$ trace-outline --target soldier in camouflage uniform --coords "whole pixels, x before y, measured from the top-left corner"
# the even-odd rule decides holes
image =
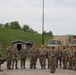
[[[43,45],[41,45],[41,49],[40,47],[38,54],[39,52],[39,59],[41,67],[41,69],[47,69],[45,68],[46,64],[46,50]]]
[[[50,50],[49,56],[50,64],[50,73],[55,73],[56,69],[56,61],[57,53],[55,49],[54,48],[53,46]]]
[[[64,48],[66,47],[64,45],[62,53],[63,63],[63,69],[67,69],[68,57],[68,49]]]
[[[21,64],[21,69],[24,68],[25,70],[25,65],[27,54],[27,52],[26,47],[22,47],[21,51],[20,52]]]
[[[58,45],[57,54],[57,69],[58,67],[58,60],[60,64],[60,69],[61,67],[62,63],[61,65],[62,61],[62,51]]]
[[[12,49],[10,44],[7,49],[7,69],[10,70],[11,68],[11,63],[12,59],[11,61],[12,57]]]
[[[38,51],[36,47],[36,44],[33,44],[32,48],[30,50],[30,69],[34,68],[35,70],[36,68],[36,64],[38,56]]]
[[[15,68],[18,69],[18,50],[16,45],[14,45],[12,58],[12,69],[14,69],[14,65],[15,63]]]
[[[70,46],[69,53],[69,69],[74,69],[74,51],[75,53],[73,46]]]
[[[1,66],[3,58],[2,55],[2,44],[0,44],[0,71],[2,71],[4,70],[1,70]]]

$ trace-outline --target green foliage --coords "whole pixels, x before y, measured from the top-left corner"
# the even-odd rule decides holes
[[[9,44],[13,41],[18,40],[22,40],[31,42],[36,43],[39,48],[41,44],[41,40],[42,42],[41,37],[42,39],[41,35],[42,34],[35,34],[21,31],[17,30],[10,29],[6,28],[0,28],[0,43],[4,44],[3,45],[3,56],[6,57],[6,49],[8,45]],[[48,36],[44,36],[44,40],[45,42],[51,38]]]
[[[21,29],[20,25],[19,25],[18,21],[13,21],[15,22],[10,22],[10,28],[13,29],[17,29],[17,30]]]
[[[27,32],[28,30],[29,32],[29,25],[23,25],[23,31]]]
[[[44,35],[46,35],[52,37],[53,37],[53,35],[52,31],[47,32],[45,31],[44,30]]]
[[[4,25],[0,23],[0,28],[4,27],[2,26]]]
[[[4,28],[9,28],[10,27],[9,23],[5,23],[7,24],[4,24]]]
[[[35,33],[33,29],[31,27],[28,32],[33,33]]]
[[[28,32],[38,34],[38,32],[33,30],[33,29],[28,26],[30,25],[23,25],[23,30],[24,32]]]

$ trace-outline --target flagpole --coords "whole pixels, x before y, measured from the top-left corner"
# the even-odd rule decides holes
[[[42,43],[44,46],[44,0],[43,0],[42,9]]]

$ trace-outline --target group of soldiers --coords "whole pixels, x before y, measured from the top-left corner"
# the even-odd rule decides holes
[[[4,59],[2,55],[3,55],[2,52],[2,44],[0,44],[0,71],[2,71],[1,68],[1,64],[3,64],[5,60],[6,62],[7,60],[7,70],[10,70],[16,68],[14,69],[18,69],[18,61],[20,58],[21,62],[21,69],[24,68],[25,68],[25,63],[27,55],[26,47],[23,47],[20,52],[18,50],[16,45],[14,45],[13,49],[11,45],[8,46],[6,50],[7,56],[6,60]]]
[[[50,47],[45,48],[44,45],[40,45],[42,46],[39,48],[36,47],[36,44],[33,44],[32,48],[29,50],[30,60],[30,69],[36,69],[36,65],[38,58],[40,63],[41,69],[46,69],[46,59],[48,62],[48,70],[49,68],[51,73],[55,73],[57,67],[58,69],[60,65],[60,68],[67,69],[71,69],[76,70],[76,46],[63,47],[62,50],[58,45],[58,48],[52,47],[48,46]],[[13,49],[11,45],[9,45],[6,50],[7,52],[7,69],[10,70],[16,68],[14,69],[18,69],[18,61],[20,58],[21,64],[21,69],[25,69],[25,65],[27,56],[27,51],[25,46],[23,46],[21,50],[20,49],[20,53],[18,50],[16,45],[13,46]],[[1,65],[3,62],[1,60],[3,60],[2,53],[2,44],[0,44],[0,67],[0,71],[3,71],[1,69]]]
[[[38,58],[39,58],[39,62],[40,62],[41,69],[46,69],[46,58],[48,62],[48,70],[49,68],[51,73],[55,73],[57,67],[58,69],[59,67],[65,69],[69,69],[76,70],[76,46],[65,46],[62,48],[61,49],[58,45],[58,48],[52,47],[48,46],[50,47],[44,48],[44,47],[42,44],[40,48],[35,47],[37,46],[36,45],[35,43],[30,50],[30,69],[34,68],[35,70],[36,68],[36,63]]]
[[[26,47],[22,47],[22,50],[21,48],[20,53],[18,50],[16,45],[14,45],[13,50],[10,44],[7,49],[7,68],[8,70],[16,68],[14,69],[18,69],[18,61],[20,57],[21,63],[21,69],[24,68],[25,70],[25,63],[27,55]],[[14,68],[14,66],[15,66],[15,67]]]

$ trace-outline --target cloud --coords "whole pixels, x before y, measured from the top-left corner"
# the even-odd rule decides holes
[[[31,27],[41,33],[42,29],[41,31],[42,23],[42,0],[0,0],[0,22],[3,23],[9,22],[12,21],[20,21],[18,22],[22,25],[25,24],[29,24],[30,26]],[[76,0],[44,0],[45,2],[45,30],[48,31],[52,30],[54,34],[60,34],[75,33],[76,31],[73,31],[75,29],[76,21],[75,23],[76,17]],[[70,30],[71,27],[73,30]],[[68,28],[68,32],[67,30],[66,28]]]
[[[58,6],[65,7],[74,7],[72,8],[76,7],[76,0],[54,0],[57,4]]]

